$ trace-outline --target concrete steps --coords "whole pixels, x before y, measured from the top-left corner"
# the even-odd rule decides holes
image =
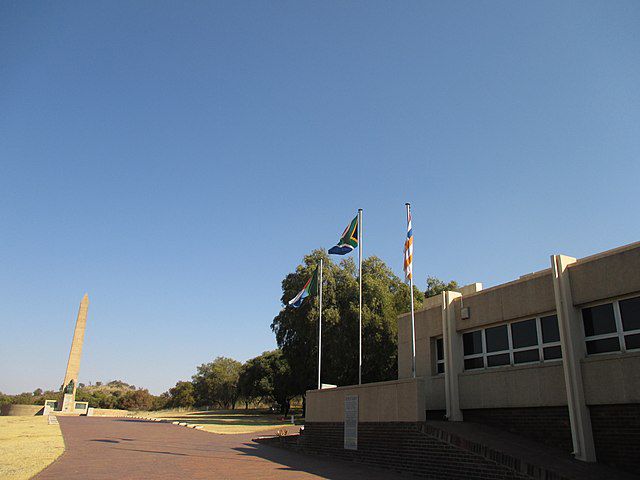
[[[638,477],[613,469],[601,464],[589,464],[575,460],[562,451],[513,434],[482,425],[465,422],[441,422],[429,421],[421,423],[359,423],[358,451],[343,449],[343,423],[307,423],[302,435],[283,438],[256,439],[261,443],[311,454],[316,454],[354,461],[402,472],[409,472],[424,478],[448,480],[452,479],[469,480],[499,479],[542,480],[630,480]]]
[[[424,425],[423,432],[448,444],[468,451],[534,479],[547,480],[607,480],[614,479],[627,480],[635,479],[639,477],[603,465],[578,461],[560,450],[489,426],[467,422],[426,421]]]

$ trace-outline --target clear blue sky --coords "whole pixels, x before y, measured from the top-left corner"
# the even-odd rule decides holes
[[[79,300],[88,291],[91,302],[80,381],[122,379],[158,394],[220,354],[244,360],[276,346],[269,324],[280,309],[281,281],[311,249],[332,246],[358,207],[364,208],[364,255],[379,255],[401,275],[405,200],[413,203],[417,284],[423,289],[427,275],[493,285],[548,266],[550,253],[564,253],[579,257],[639,240],[638,183],[640,176],[640,3],[636,1],[460,2],[248,2],[31,2],[6,0],[0,6],[0,392],[11,393],[61,385]]]

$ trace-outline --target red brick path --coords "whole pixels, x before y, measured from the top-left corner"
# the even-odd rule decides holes
[[[406,477],[391,471],[373,469],[361,465],[339,461],[324,457],[309,456],[252,442],[251,438],[258,434],[240,435],[219,435],[168,424],[121,418],[77,417],[58,417],[66,445],[66,451],[60,458],[37,476],[36,480],[59,479],[69,480],[118,479],[311,479],[323,478],[358,480],[377,480]]]

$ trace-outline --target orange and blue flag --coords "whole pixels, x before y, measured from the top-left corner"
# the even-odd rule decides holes
[[[407,208],[407,236],[405,241],[404,250],[404,263],[405,281],[412,279],[412,271],[413,249],[413,236],[411,218],[411,213]]]

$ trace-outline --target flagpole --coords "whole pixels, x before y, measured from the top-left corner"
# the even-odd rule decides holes
[[[362,237],[363,239],[362,230],[362,209],[358,209],[358,234],[359,266],[358,270],[359,274],[359,384],[362,384]]]
[[[412,268],[409,276],[410,284],[410,292],[411,314],[411,323],[412,345],[412,378],[416,378],[416,356],[415,352],[416,348],[415,339],[415,326],[414,303],[413,280]],[[410,216],[410,203],[406,203],[407,223],[409,222]]]
[[[323,274],[323,259],[320,259],[319,284],[319,326],[318,349],[318,389],[320,390],[322,385],[321,382],[321,361],[322,339],[322,296]]]

